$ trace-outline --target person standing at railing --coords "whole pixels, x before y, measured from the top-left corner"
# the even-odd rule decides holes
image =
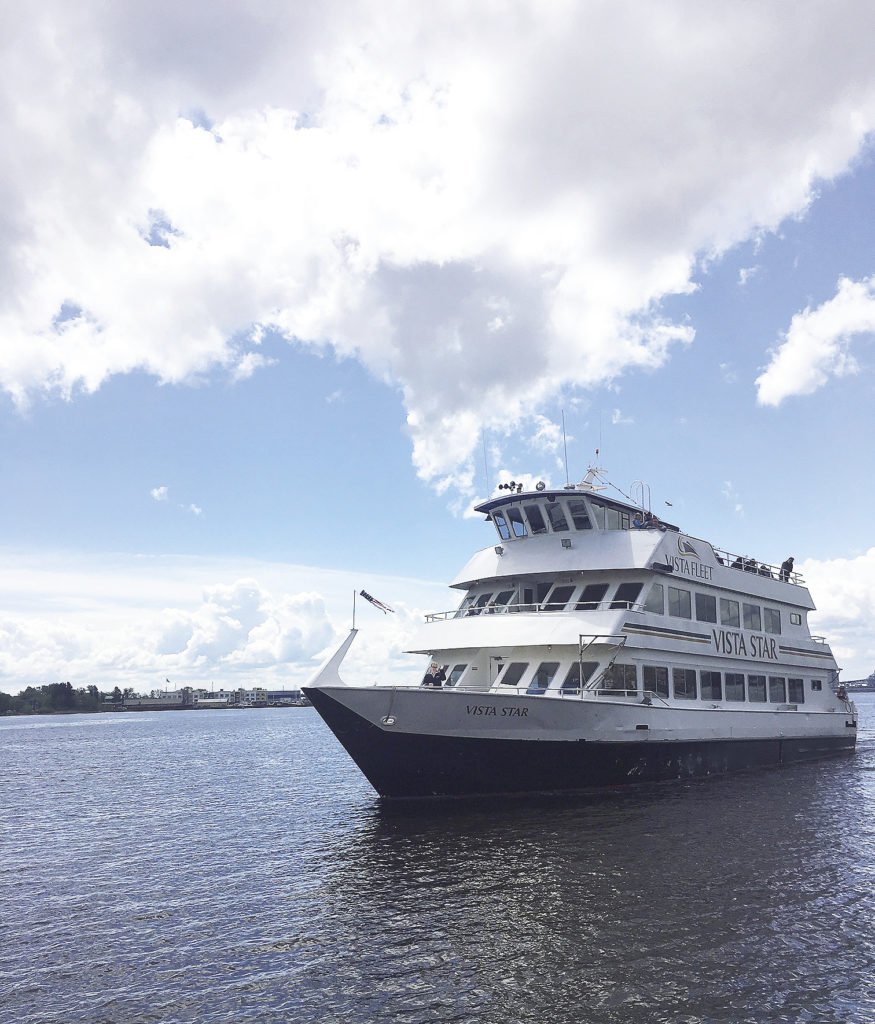
[[[794,560],[793,556],[789,556],[781,565],[780,572],[780,580],[783,581],[788,582],[793,571],[794,564]]]

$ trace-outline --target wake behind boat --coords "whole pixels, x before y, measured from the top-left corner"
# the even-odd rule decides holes
[[[355,628],[305,687],[303,691],[378,793],[389,799],[569,791],[601,786],[697,777],[852,753],[856,743],[857,709],[838,685],[838,667],[825,639],[811,636],[806,618],[815,604],[790,558],[779,567],[723,551],[656,519],[645,506],[643,485],[639,506],[605,496],[598,485],[601,470],[591,468],[584,481],[558,490],[506,485],[507,493],[476,506],[497,533],[498,542],[476,553],[451,585],[465,593],[458,609],[430,614],[410,650],[427,655],[437,671],[403,685],[349,686],[338,673],[356,633]]]

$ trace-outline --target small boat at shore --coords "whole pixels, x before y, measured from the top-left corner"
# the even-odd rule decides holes
[[[807,619],[815,604],[791,559],[779,566],[730,553],[657,519],[650,512],[643,485],[638,505],[603,494],[602,470],[591,468],[582,482],[561,488],[506,486],[505,492],[476,506],[495,533],[494,542],[475,553],[451,585],[463,594],[458,608],[430,614],[410,647],[439,669],[407,684],[346,685],[338,671],[358,631],[354,629],[302,690],[380,796],[393,799],[581,791],[596,787],[703,777],[852,753],[856,744],[857,709],[838,684],[838,668],[827,640],[810,634]]]

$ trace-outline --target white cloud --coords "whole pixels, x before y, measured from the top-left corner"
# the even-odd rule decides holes
[[[738,280],[739,286],[744,287],[747,283],[761,268],[757,265],[749,267],[741,268],[739,271],[739,275]]]
[[[823,386],[831,378],[857,372],[858,366],[850,349],[850,342],[856,335],[875,333],[875,277],[856,282],[844,277],[839,280],[835,296],[814,309],[808,308],[794,316],[782,343],[773,354],[768,367],[756,380],[759,404],[776,406],[789,396],[810,394]]]
[[[180,506],[182,507],[186,507],[186,510],[190,512],[193,516],[200,517],[203,513],[203,509],[199,506],[193,503],[192,503],[187,506]]]
[[[176,685],[235,684],[256,678],[275,685],[305,681],[327,649],[339,642],[350,626],[350,595],[362,582],[345,573],[273,563],[172,558],[102,557],[80,558],[58,554],[28,557],[6,551],[0,566],[0,607],[17,611],[0,614],[0,690],[15,692],[31,684],[69,680],[77,687],[93,683],[107,690],[118,683],[146,693],[170,677]],[[382,678],[408,678],[419,669],[421,657],[403,655],[404,645],[426,612],[455,608],[459,597],[445,587],[391,577],[368,577],[369,586],[395,608],[395,615],[383,616],[361,602],[357,616],[361,634],[343,670],[350,682],[372,682],[375,671]]]
[[[169,492],[168,487],[163,485],[151,489],[150,492],[151,497],[156,501],[160,502],[167,501]]]
[[[875,618],[875,547],[856,557],[822,561],[811,559],[796,563],[796,567],[803,575],[817,605],[817,611],[809,616],[809,624],[813,633],[827,636],[845,679],[860,678],[868,675],[875,667],[875,656],[872,649],[872,622]]]
[[[619,408],[612,409],[611,418],[611,423],[614,425],[630,425],[634,423],[634,418],[624,416]]]
[[[7,156],[0,198],[0,384],[21,406],[48,389],[68,396],[97,389],[111,375],[141,369],[168,383],[199,380],[217,369],[238,380],[270,362],[251,350],[270,329],[294,342],[351,356],[402,389],[418,472],[444,486],[469,487],[482,426],[500,430],[524,423],[560,390],[608,382],[633,368],[656,369],[693,336],[692,328],[659,315],[662,298],[691,291],[694,266],[806,209],[815,183],[844,171],[875,124],[875,75],[870,50],[875,8],[850,0],[807,4],[789,27],[785,11],[765,5],[730,5],[719,13],[675,0],[646,7],[628,0],[612,4],[393,5],[370,0],[328,0],[317,7],[266,0],[255,11],[227,0],[115,5],[50,1],[18,11],[4,38],[0,115]]]
[[[744,516],[744,507],[740,500],[739,496],[731,481],[725,481],[722,487],[721,492],[723,496],[732,507],[735,513],[740,516]]]

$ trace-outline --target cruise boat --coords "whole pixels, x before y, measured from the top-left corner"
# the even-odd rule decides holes
[[[451,585],[462,593],[458,608],[429,614],[410,648],[442,668],[425,686],[420,675],[404,685],[347,686],[338,671],[357,633],[355,627],[304,688],[304,693],[381,797],[395,799],[568,791],[707,776],[853,753],[858,712],[838,682],[838,668],[827,641],[810,633],[806,617],[816,606],[791,560],[777,566],[723,550],[651,515],[648,488],[639,484],[638,502],[607,496],[603,470],[591,468],[580,484],[526,491],[515,483],[476,507],[495,532],[492,543],[475,553]]]

